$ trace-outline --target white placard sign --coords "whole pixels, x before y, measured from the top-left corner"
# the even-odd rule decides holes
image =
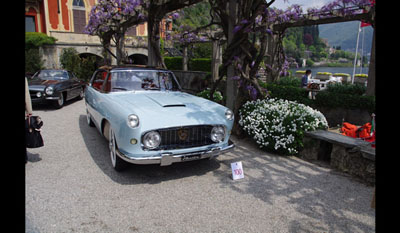
[[[244,174],[242,166],[242,162],[241,161],[239,162],[231,163],[232,175],[233,180],[235,180],[239,179],[244,178]]]

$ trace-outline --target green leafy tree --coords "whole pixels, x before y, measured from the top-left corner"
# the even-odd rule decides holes
[[[41,46],[49,44],[54,44],[56,40],[56,38],[48,36],[47,35],[43,33],[33,32],[26,32],[25,35],[25,73],[34,73],[39,70],[43,68],[43,61],[40,54],[39,49]]]
[[[40,56],[39,51],[38,49],[27,49],[29,50],[25,50],[25,73],[30,73],[32,74],[39,70],[43,68],[43,62]]]
[[[62,50],[62,52],[60,56],[60,61],[62,68],[71,71],[76,74],[78,78],[85,81],[89,81],[91,76],[93,73],[97,68],[96,58],[92,57],[85,58],[81,58],[75,48],[67,48]]]
[[[66,69],[75,73],[77,73],[79,69],[80,62],[81,60],[76,49],[72,48],[65,48],[67,49],[63,49],[59,59],[60,59],[60,61],[62,68]]]

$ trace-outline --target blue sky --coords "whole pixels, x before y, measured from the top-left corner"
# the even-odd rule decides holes
[[[276,8],[285,10],[287,7],[293,4],[297,4],[301,6],[302,7],[304,11],[309,8],[311,7],[315,7],[319,8],[328,3],[334,1],[332,0],[290,0],[286,1],[282,0],[277,0],[270,6],[272,7],[276,7]]]

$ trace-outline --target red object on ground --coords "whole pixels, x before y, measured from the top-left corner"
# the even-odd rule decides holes
[[[371,135],[371,123],[367,123],[365,124],[361,127],[357,129],[358,135],[359,138],[363,138],[370,137]]]
[[[358,128],[356,127],[358,126],[345,122],[344,122],[342,127],[341,129],[342,135],[343,135],[355,138],[360,138],[364,140],[364,141],[371,142],[373,148],[374,147],[375,149],[375,129],[372,133],[372,136],[371,133],[371,127],[372,127],[371,123],[367,123],[362,126]]]
[[[342,135],[348,136],[350,137],[357,138],[356,134],[357,128],[358,127],[354,125],[346,122],[344,122],[342,127],[341,129]]]

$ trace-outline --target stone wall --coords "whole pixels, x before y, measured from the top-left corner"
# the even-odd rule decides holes
[[[323,161],[328,164],[332,168],[346,173],[363,181],[369,185],[375,185],[375,148],[372,148],[370,144],[362,140],[348,137],[338,134],[325,131],[314,131],[312,132],[306,132],[303,141],[304,148],[299,152],[299,157],[310,162],[318,162]]]
[[[358,150],[354,150],[350,148],[346,148],[342,146],[334,145],[331,152],[331,159],[330,163],[331,167],[347,173],[353,176],[360,178],[368,183],[372,185],[375,184],[375,161],[364,157],[362,152]]]
[[[52,45],[45,45],[40,48],[40,52],[42,56],[44,63],[44,67],[50,69],[60,69],[61,65],[59,61],[59,58],[64,48],[74,48],[80,54],[92,54],[97,56],[103,58],[103,47],[98,36],[91,36],[86,34],[80,33],[75,33],[54,31],[50,31],[49,34],[57,39],[56,43]],[[125,40],[125,46],[124,48],[125,52],[128,56],[135,55],[142,55],[146,57],[148,56],[147,41],[146,37],[134,36],[127,36]],[[116,47],[114,42],[111,42],[110,50],[116,55]],[[112,56],[112,65],[116,65],[116,59]]]

